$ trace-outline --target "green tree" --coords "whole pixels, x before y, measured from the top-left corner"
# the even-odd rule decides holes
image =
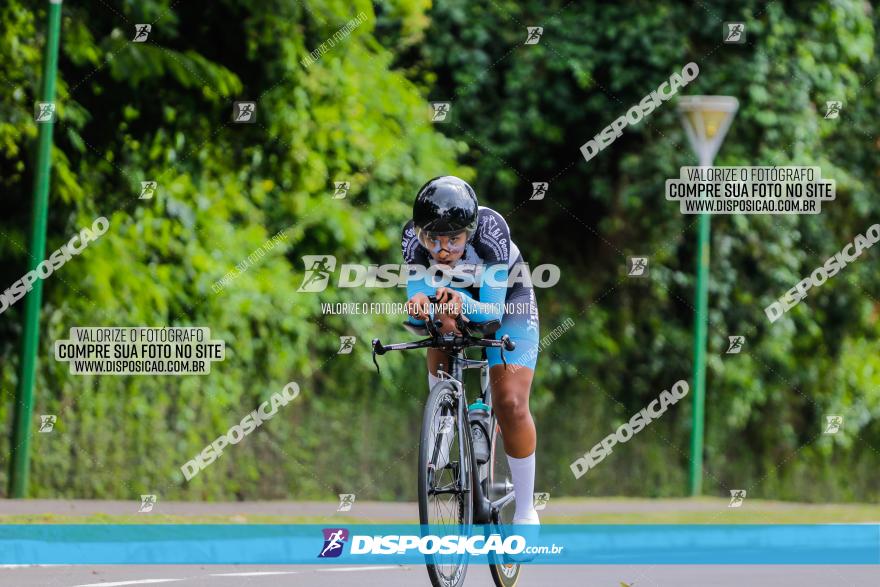
[[[695,161],[676,116],[674,100],[663,105],[587,163],[577,149],[688,62],[697,62],[701,74],[683,93],[737,95],[741,106],[716,165],[816,165],[837,184],[837,197],[816,216],[720,216],[714,218],[711,269],[705,492],[723,494],[731,487],[754,487],[756,496],[808,499],[875,499],[880,441],[876,252],[851,265],[775,324],[769,325],[762,309],[878,220],[870,189],[877,172],[877,107],[876,16],[864,3],[726,2],[695,6],[685,3],[498,3],[447,2],[435,7],[425,44],[400,58],[434,98],[454,96],[455,124],[443,129],[472,145],[464,160],[476,168],[476,187],[507,219],[530,264],[551,262],[562,266],[561,286],[538,294],[544,333],[570,315],[577,325],[541,355],[532,401],[539,430],[539,489],[578,494],[680,495],[684,489],[689,455],[690,402],[683,402],[585,478],[575,481],[567,466],[678,379],[690,379],[695,223],[664,198],[664,181]],[[650,254],[651,280],[627,280],[622,274],[626,255]],[[722,43],[723,21],[746,22],[747,44]],[[846,414],[846,430],[835,438],[820,435],[825,414]],[[840,120],[824,120],[826,100],[842,100],[846,106]],[[747,337],[743,355],[725,355],[729,334]],[[542,201],[528,201],[533,181],[550,181],[548,196]],[[544,31],[538,44],[525,45],[526,27],[541,25]]]

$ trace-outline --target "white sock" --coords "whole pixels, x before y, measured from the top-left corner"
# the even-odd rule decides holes
[[[428,372],[428,381],[429,391],[441,380],[440,378]]]
[[[535,453],[523,458],[516,458],[506,454],[511,473],[515,496],[515,508],[514,519],[530,518],[533,514],[533,500],[535,473]]]

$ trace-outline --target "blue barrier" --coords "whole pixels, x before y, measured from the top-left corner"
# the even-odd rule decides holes
[[[535,554],[531,564],[880,564],[880,524],[799,525],[542,525],[538,535],[534,526],[506,526],[499,535],[498,528],[475,526],[458,540],[455,529],[407,525],[327,525],[92,525],[0,525],[0,564],[423,564],[426,558],[413,543],[432,549],[442,548],[435,562],[461,558],[463,550],[485,548],[492,534],[495,545],[543,550]],[[489,563],[489,554],[474,552],[467,557],[472,564]]]

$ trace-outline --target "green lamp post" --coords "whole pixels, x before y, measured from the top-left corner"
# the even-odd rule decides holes
[[[702,475],[705,402],[705,387],[710,237],[710,214],[699,214],[698,231],[695,304],[693,384],[693,401],[691,445],[691,458],[689,470],[689,492],[691,496],[701,495]],[[738,107],[738,99],[728,96],[686,96],[679,99],[678,108],[686,134],[701,166],[711,166],[731,124]]]

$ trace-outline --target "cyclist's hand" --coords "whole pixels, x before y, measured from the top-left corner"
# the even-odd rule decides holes
[[[439,304],[443,304],[444,314],[452,316],[457,316],[461,314],[462,310],[462,298],[459,292],[447,287],[441,287],[436,290],[435,295]]]
[[[406,312],[412,317],[416,319],[425,320],[429,319],[430,302],[425,294],[421,293],[417,293],[406,303]]]

